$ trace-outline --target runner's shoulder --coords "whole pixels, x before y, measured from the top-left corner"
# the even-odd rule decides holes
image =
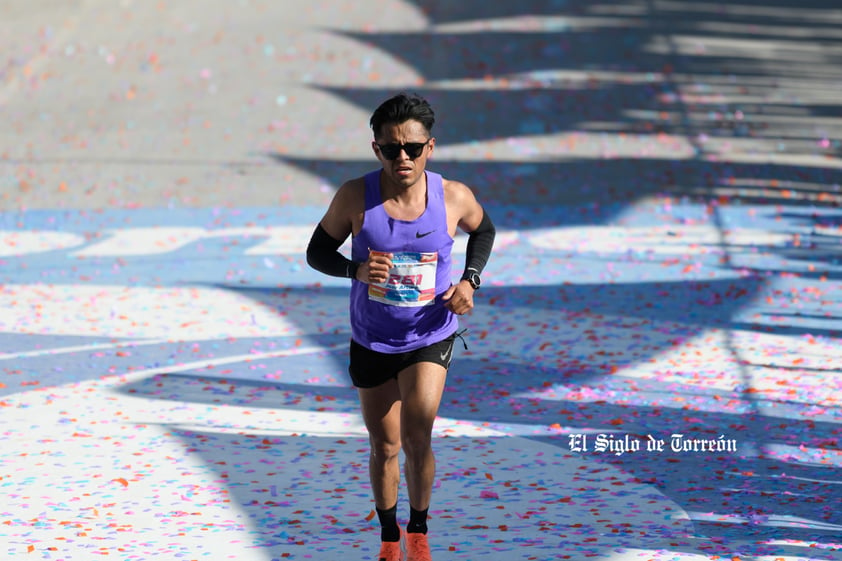
[[[342,207],[350,210],[355,209],[364,208],[365,196],[365,179],[362,177],[349,180],[342,184],[337,191],[334,197],[334,202]]]
[[[468,199],[475,199],[474,194],[472,189],[464,183],[456,180],[443,179],[443,188],[446,200],[458,201]]]
[[[476,198],[472,189],[465,184],[459,181],[443,179],[443,186],[445,201],[448,207],[466,208],[475,204]]]
[[[341,185],[337,192],[337,196],[349,197],[350,198],[364,198],[365,188],[365,177],[358,177],[346,181]]]

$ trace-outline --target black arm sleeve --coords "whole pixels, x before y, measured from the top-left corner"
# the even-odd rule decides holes
[[[309,242],[306,253],[308,265],[318,271],[331,276],[349,278],[355,278],[357,269],[359,265],[346,258],[338,250],[342,243],[329,235],[319,223],[316,228]]]
[[[487,263],[491,253],[496,233],[496,230],[488,214],[484,212],[481,222],[477,228],[468,234],[469,238],[467,243],[466,254],[466,266],[462,278],[463,280],[468,278],[471,273],[481,273]]]

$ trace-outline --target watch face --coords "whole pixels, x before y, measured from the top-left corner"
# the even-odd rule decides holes
[[[481,283],[481,279],[479,275],[475,273],[474,273],[468,279],[470,283],[474,289],[478,289],[480,287]]]

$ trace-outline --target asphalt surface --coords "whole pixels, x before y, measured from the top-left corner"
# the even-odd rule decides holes
[[[347,282],[310,271],[302,257],[307,238],[340,183],[374,168],[368,119],[376,104],[399,90],[424,94],[437,109],[436,150],[429,168],[471,185],[498,225],[498,239],[474,313],[464,318],[468,347],[457,352],[436,428],[438,480],[431,509],[430,538],[435,560],[659,559],[842,560],[840,468],[842,280],[842,10],[837,2],[543,1],[110,1],[5,0],[0,8],[0,548],[7,556],[56,560],[125,559],[373,559],[378,545],[366,468],[367,439],[347,373]]]

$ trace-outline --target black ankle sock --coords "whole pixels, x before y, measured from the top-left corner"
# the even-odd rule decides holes
[[[384,510],[382,510],[376,507],[375,509],[381,526],[381,541],[394,542],[400,541],[400,529],[397,523],[397,504],[391,508]]]
[[[420,511],[410,507],[410,519],[407,528],[407,532],[412,533],[419,533],[426,534],[428,529],[427,526],[427,521],[428,509]]]

